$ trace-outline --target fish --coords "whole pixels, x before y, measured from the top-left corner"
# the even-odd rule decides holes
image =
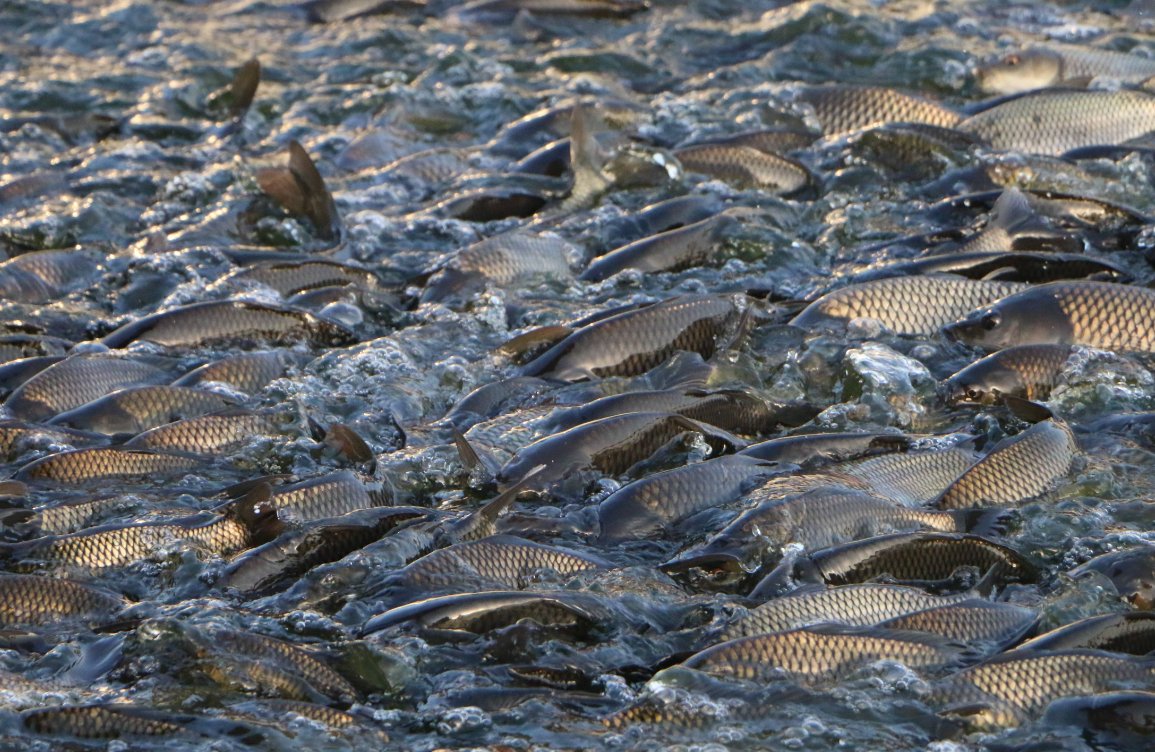
[[[804,588],[767,601],[727,624],[719,633],[720,640],[731,640],[754,635],[786,631],[817,624],[830,623],[852,626],[874,626],[894,618],[975,599],[977,594],[970,592],[947,596],[935,596],[915,588],[894,585],[874,584],[863,584],[826,588]]]
[[[253,283],[268,286],[285,298],[307,291],[330,286],[356,284],[368,289],[375,289],[380,283],[378,277],[370,271],[357,267],[326,260],[310,259],[297,262],[268,262],[251,266],[233,273],[222,280],[222,284],[237,286],[237,283]]]
[[[1081,619],[1040,635],[1018,646],[1015,650],[1053,650],[1090,649],[1144,656],[1155,650],[1155,614],[1142,611],[1109,614]]]
[[[958,113],[924,98],[881,87],[838,85],[803,88],[796,96],[796,100],[811,107],[825,135],[832,136],[888,123],[924,123],[949,128],[953,127],[962,119]]]
[[[45,443],[65,444],[77,447],[85,447],[105,445],[110,440],[105,436],[59,427],[54,427],[13,419],[0,419],[0,456],[6,456],[13,459],[29,448]]]
[[[6,398],[13,391],[28,380],[48,367],[64,360],[64,355],[50,355],[48,356],[20,357],[16,359],[5,359],[0,365],[0,398]]]
[[[1004,579],[1032,582],[1038,577],[1038,568],[1012,548],[971,534],[915,532],[891,534],[844,544],[810,554],[799,563],[827,585],[837,585],[864,583],[887,573],[900,582],[916,582],[939,581],[952,577],[959,567],[975,567],[986,573],[994,566]]]
[[[1070,345],[1054,344],[1013,346],[983,358],[952,375],[944,384],[943,393],[948,405],[968,402],[989,405],[999,404],[1001,395],[1009,395],[1032,401],[1045,400],[1059,381],[1061,375],[1074,350]]]
[[[87,449],[77,449],[51,454],[22,466],[14,476],[16,480],[60,483],[78,485],[110,479],[159,479],[186,474],[201,465],[197,459],[139,449],[114,447],[99,447]]]
[[[720,430],[675,414],[656,412],[635,412],[594,421],[539,440],[523,448],[501,468],[497,475],[498,482],[511,484],[520,480],[536,467],[543,465],[547,468],[536,476],[534,485],[557,481],[572,474],[593,470],[611,476],[621,475],[638,463],[649,459],[672,440],[688,432],[699,433],[717,451],[727,449],[733,450],[745,445],[743,441]]]
[[[108,619],[123,609],[127,604],[121,597],[66,580],[35,575],[1,574],[0,579],[0,624],[5,628],[28,625],[42,627],[53,627],[64,622],[79,620],[90,623]]]
[[[1155,546],[1141,546],[1136,548],[1111,552],[1095,557],[1068,572],[1072,578],[1078,578],[1096,571],[1111,581],[1121,598],[1127,601],[1136,608],[1143,610],[1152,610],[1155,606]]]
[[[213,651],[222,653],[232,657],[241,656],[268,663],[298,676],[326,696],[337,701],[353,702],[360,699],[361,695],[351,682],[311,654],[288,642],[253,632],[244,632],[225,629],[217,629],[205,634],[206,641]]]
[[[554,433],[570,429],[593,421],[633,412],[667,412],[677,414],[724,430],[746,435],[771,432],[782,427],[795,427],[810,421],[821,412],[821,408],[803,403],[767,403],[752,394],[739,390],[706,391],[698,389],[675,388],[666,390],[630,392],[600,398],[581,406],[556,411],[544,420],[540,428],[547,433]]]
[[[909,450],[910,442],[905,436],[893,434],[847,433],[829,433],[788,436],[754,444],[738,452],[738,456],[747,456],[762,460],[797,465],[809,468],[835,462],[843,462],[877,454],[900,453]]]
[[[133,436],[147,430],[185,418],[190,418],[229,408],[230,402],[213,393],[191,388],[156,385],[122,389],[80,407],[56,415],[48,421],[48,425],[58,425],[112,436],[119,435]]]
[[[978,459],[968,442],[945,449],[887,455],[831,467],[830,472],[862,482],[873,493],[909,507],[916,507],[932,501],[975,464]]]
[[[289,168],[266,168],[256,172],[256,179],[262,190],[273,198],[292,214],[308,217],[318,237],[324,240],[339,240],[341,232],[341,222],[334,200],[313,161],[301,145],[293,139],[289,143]]]
[[[723,211],[726,206],[716,194],[691,194],[669,199],[644,207],[615,221],[629,229],[624,232],[640,237],[650,236],[698,223]]]
[[[86,254],[72,251],[47,250],[25,253],[0,263],[0,298],[30,304],[45,303],[82,288],[91,282],[97,272],[97,266]]]
[[[0,544],[0,557],[20,562],[22,566],[45,565],[94,572],[127,566],[147,559],[178,541],[186,541],[196,548],[221,555],[227,555],[251,546],[264,525],[275,518],[275,510],[268,502],[269,493],[267,485],[230,506],[222,513],[209,513],[169,522],[102,526],[65,536],[48,536],[21,543]]]
[[[336,517],[363,509],[391,505],[393,494],[386,481],[368,479],[351,470],[345,469],[290,484],[272,486],[272,498],[279,517],[283,520],[311,521]],[[243,489],[234,487],[236,490],[226,489],[226,495],[232,496]]]
[[[984,512],[968,515],[905,507],[861,491],[833,486],[806,491],[798,495],[769,501],[744,512],[702,547],[662,566],[667,571],[719,561],[734,563],[749,572],[757,570],[766,554],[792,544],[800,544],[806,550],[822,549],[845,542],[902,530],[923,529],[951,532],[998,529],[997,512]]]
[[[281,423],[273,414],[235,407],[162,425],[139,434],[123,445],[125,449],[158,452],[169,452],[211,455],[223,455],[234,451],[250,442],[257,437],[284,434]]]
[[[891,630],[833,625],[817,625],[788,631],[745,637],[715,645],[691,656],[681,665],[715,675],[763,683],[788,678],[806,684],[820,684],[842,679],[873,663],[884,660],[899,662],[914,670],[934,671],[959,662],[964,651],[963,647],[929,635]]]
[[[626,18],[649,8],[649,3],[644,0],[472,0],[453,10],[453,15],[462,22],[503,23],[513,21],[518,14],[524,12],[541,16],[569,15],[605,18]]]
[[[985,644],[997,651],[1017,641],[1035,626],[1039,618],[1037,612],[1011,604],[969,599],[891,618],[879,624],[880,628],[928,632],[958,642],[970,645]]]
[[[123,348],[134,342],[149,342],[171,348],[193,348],[213,344],[283,344],[304,341],[313,344],[331,346],[356,342],[355,335],[340,325],[316,317],[305,311],[238,300],[224,300],[190,304],[150,315],[124,325],[103,338],[101,342],[109,348]]]
[[[946,337],[989,350],[997,350],[1016,345],[1041,344],[1082,345],[1104,350],[1150,352],[1155,350],[1155,336],[1151,333],[1155,320],[1155,290],[1142,287],[1090,281],[1061,281],[1027,288],[989,304],[978,304],[977,309],[943,328]]]
[[[260,64],[258,58],[251,58],[237,69],[231,82],[228,91],[230,96],[229,109],[229,115],[236,122],[241,121],[247,113],[253,101],[260,82]]]
[[[34,512],[27,510],[11,510],[4,515],[4,525],[24,524],[41,535],[73,533],[94,524],[99,520],[111,514],[128,511],[137,507],[139,503],[139,497],[114,493],[98,495],[94,498],[86,496],[75,499],[68,499],[56,504],[38,509]]]
[[[1013,251],[1066,251],[1077,253],[1083,250],[1083,244],[1080,239],[1055,228],[1045,219],[1037,213],[1028,194],[1016,187],[1010,186],[1003,189],[991,207],[986,223],[981,230],[956,244],[944,244],[929,249],[931,255],[989,253]],[[1027,281],[1050,281],[1046,280],[1022,280]]]
[[[1018,435],[999,444],[947,488],[931,505],[941,509],[965,509],[993,505],[1012,505],[1038,496],[1046,491],[1058,480],[1067,475],[1078,449],[1073,432],[1065,422],[1051,419],[1040,422]]]
[[[170,714],[153,708],[118,703],[80,706],[60,706],[29,710],[21,714],[22,723],[29,730],[39,734],[58,736],[69,736],[87,739],[114,739],[137,736],[144,737],[177,735],[186,732],[189,717]]]
[[[1127,83],[1141,83],[1155,76],[1155,60],[1133,54],[1058,44],[1047,47],[1032,47],[1010,53],[994,62],[979,66],[976,70],[976,78],[983,92],[999,94],[1012,94],[1049,87],[1062,86],[1084,86],[1097,77],[1111,78]]]
[[[540,572],[551,570],[562,576],[567,576],[591,569],[609,568],[614,565],[600,558],[535,543],[510,535],[496,535],[470,542],[460,543],[431,552],[396,572],[387,579],[387,586],[414,590],[425,594],[462,586],[478,590],[491,587],[497,590],[524,590]]]
[[[421,10],[426,7],[426,0],[308,0],[299,5],[307,20],[313,23],[331,23],[362,18],[370,15]]]
[[[993,149],[1039,154],[1056,155],[1081,147],[1096,145],[1116,145],[1142,136],[1155,129],[1155,95],[1138,90],[1068,90],[1057,89],[1031,92],[994,106],[957,123],[957,130],[979,137]]]
[[[64,412],[80,407],[119,389],[135,386],[163,383],[170,380],[170,374],[145,362],[100,354],[86,355],[74,355],[44,369],[15,389],[5,401],[4,405],[13,416],[28,421],[42,421]]]
[[[1155,682],[1155,664],[1149,661],[1099,651],[1083,650],[1046,651],[1016,650],[999,655],[952,675],[934,687],[928,700],[929,704],[960,708],[963,715],[974,715],[987,706],[1009,720],[1023,722],[1041,713],[1049,703],[1059,699],[1109,691],[1130,684],[1150,685]]]
[[[575,625],[588,628],[596,623],[596,617],[568,595],[517,591],[507,592],[487,592],[458,594],[425,599],[392,609],[369,619],[361,630],[362,636],[394,627],[414,623],[421,628],[459,631],[480,634],[514,624],[522,619],[531,619],[543,625]]]
[[[241,553],[230,564],[225,574],[215,585],[223,591],[237,593],[246,598],[258,598],[273,594],[290,586],[310,570],[327,563],[334,562],[379,540],[396,529],[430,520],[428,510],[411,507],[379,507],[353,511],[345,514],[312,521],[301,529],[289,529],[272,540]]]
[[[1095,746],[1106,749],[1141,749],[1149,743],[1152,728],[1155,721],[1155,693],[1143,691],[1119,691],[1094,694],[1086,697],[1072,697],[1054,701],[1048,706],[1040,724],[1051,727],[1072,727],[1078,729],[1083,737]]]
[[[458,251],[446,265],[429,279],[421,296],[422,302],[437,302],[445,300],[451,296],[482,289],[487,281],[499,287],[508,287],[537,278],[565,280],[572,278],[571,259],[580,258],[583,254],[577,247],[557,236],[514,231],[481,241]]]
[[[258,392],[265,386],[285,373],[285,363],[283,358],[278,352],[254,352],[225,358],[208,363],[184,375],[172,383],[173,386],[194,388],[210,384],[223,384],[243,392],[251,394]]]
[[[702,295],[686,295],[672,298],[641,309],[627,311],[579,328],[523,368],[521,376],[547,376],[565,381],[621,376],[641,375],[664,362],[677,350],[696,352],[706,360],[718,349],[722,339],[734,329],[742,317],[735,300],[726,296]]]
[[[278,723],[292,722],[293,715],[315,723],[320,723],[332,729],[351,729],[365,724],[366,719],[359,715],[320,704],[302,701],[279,699],[263,699],[230,706],[230,712],[242,714],[245,718],[260,717],[276,714]],[[376,732],[377,741],[388,741],[388,736],[382,732]]]
[[[753,457],[743,457],[739,454],[721,457],[664,471],[627,484],[607,497],[598,505],[599,543],[604,544],[645,538],[669,530],[674,525],[700,512],[737,499],[742,492],[758,481],[787,470],[778,464]]]
[[[1044,283],[1060,280],[1092,277],[1100,281],[1129,282],[1132,277],[1122,268],[1086,255],[1045,252],[1032,253],[1019,251],[1001,252],[980,251],[928,256],[917,260],[877,266],[850,277],[855,282],[907,275],[952,274],[978,280],[1013,282]]]
[[[557,388],[562,383],[540,378],[520,376],[496,381],[480,386],[458,401],[444,418],[461,431],[466,431],[477,423],[494,418],[507,410],[508,406]]]
[[[708,143],[687,146],[676,149],[674,153],[686,171],[704,174],[742,188],[751,187],[767,189],[771,192],[783,195],[793,194],[813,184],[815,179],[810,170],[799,161],[777,154],[739,143]]]
[[[602,281],[629,268],[650,273],[679,271],[713,262],[724,234],[734,227],[737,221],[733,216],[724,213],[712,216],[699,222],[663,232],[628,244],[594,260],[578,278],[587,281]]]
[[[844,327],[855,319],[865,318],[878,320],[887,328],[901,335],[931,335],[974,310],[1021,291],[1030,292],[1024,284],[976,280],[946,276],[915,276],[891,278],[851,285],[826,294],[811,303],[790,322],[792,326],[808,329]]]

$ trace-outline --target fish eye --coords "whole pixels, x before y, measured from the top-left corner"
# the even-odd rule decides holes
[[[1005,58],[1004,63],[1009,66],[1015,66],[1019,64],[1020,60],[1019,55],[1010,55]]]
[[[977,400],[981,397],[981,393],[978,389],[971,387],[973,388],[967,388],[966,395],[969,400]]]
[[[1001,318],[997,313],[992,312],[982,316],[981,323],[983,329],[990,331],[994,329],[999,325]]]

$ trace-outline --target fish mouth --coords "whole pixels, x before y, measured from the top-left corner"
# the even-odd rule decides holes
[[[741,558],[735,554],[727,552],[711,552],[685,558],[674,559],[659,566],[659,570],[668,575],[676,575],[688,573],[691,569],[700,569],[706,572],[719,573],[748,574],[754,570],[748,568]]]

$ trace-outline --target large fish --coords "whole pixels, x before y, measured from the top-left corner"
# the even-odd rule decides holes
[[[228,408],[230,402],[211,392],[181,387],[154,385],[120,390],[75,409],[56,415],[48,423],[109,435],[133,435],[181,419],[195,417]]]
[[[831,433],[788,436],[754,444],[740,451],[739,455],[782,464],[795,464],[808,467],[857,459],[868,456],[908,451],[910,443],[906,437],[894,434],[848,433]]]
[[[984,358],[959,371],[944,383],[944,395],[949,405],[964,401],[991,405],[998,403],[1000,395],[1009,395],[1029,400],[1042,400],[1048,397],[1052,388],[1057,385],[1060,376],[1073,351],[1070,345],[1021,345],[1007,348]]]
[[[173,386],[192,387],[220,383],[247,393],[255,393],[273,380],[280,377],[285,372],[285,363],[283,357],[278,352],[255,352],[230,357],[208,363],[192,371],[173,382]]]
[[[1128,83],[1140,83],[1155,76],[1155,61],[1147,57],[1126,53],[1067,45],[1054,44],[1048,47],[1034,47],[1010,53],[995,62],[979,66],[975,72],[982,90],[998,94],[1011,94],[1053,86],[1085,86],[1093,79],[1100,76]]]
[[[571,595],[562,593],[502,592],[489,592],[457,594],[426,599],[392,609],[370,619],[361,630],[363,635],[402,625],[411,624],[430,629],[464,631],[479,634],[510,625],[527,618],[545,625],[575,625],[588,627],[594,625],[596,617],[580,602]]]
[[[1148,612],[1124,612],[1081,619],[1040,635],[1022,644],[1017,650],[1049,650],[1094,649],[1143,656],[1155,651],[1155,614]]]
[[[978,458],[969,446],[955,446],[946,449],[923,451],[889,455],[831,467],[830,472],[862,482],[873,493],[911,507],[922,505],[934,499],[974,465]]]
[[[582,255],[578,248],[559,237],[521,232],[512,232],[484,240],[460,250],[445,267],[431,277],[421,297],[422,302],[437,302],[456,294],[482,288],[487,280],[500,287],[508,287],[535,279],[572,279],[570,264]]]
[[[897,334],[914,335],[931,335],[967,313],[1025,289],[1024,284],[949,277],[916,276],[891,278],[851,285],[826,294],[812,303],[791,321],[791,325],[805,329],[841,327],[856,319],[875,319]]]
[[[750,187],[761,188],[780,194],[792,194],[812,183],[811,173],[803,164],[793,159],[761,150],[752,146],[735,143],[710,143],[687,146],[677,149],[674,153],[686,171],[704,174],[724,181],[740,188]]]
[[[1035,611],[1010,604],[971,599],[965,601],[933,607],[926,610],[894,617],[878,625],[882,628],[926,632],[969,645],[982,644],[998,650],[1018,640],[1038,622],[1038,615]]]
[[[718,214],[696,223],[663,232],[620,247],[593,261],[580,276],[582,280],[601,281],[629,268],[646,273],[673,272],[707,264],[717,257],[724,234],[736,224],[737,220],[727,214]]]
[[[991,350],[1029,344],[1082,345],[1107,350],[1152,352],[1155,348],[1155,290],[1142,287],[1090,281],[1060,281],[1026,289],[989,304],[979,304],[978,309],[944,329],[945,335]]]
[[[199,466],[200,462],[193,458],[160,453],[139,449],[112,447],[71,450],[48,455],[21,467],[14,476],[17,480],[61,483],[79,485],[111,479],[122,479],[159,480],[186,473]]]
[[[1112,552],[1095,557],[1075,568],[1069,573],[1071,577],[1078,578],[1092,572],[1098,573],[1109,579],[1115,587],[1119,596],[1139,609],[1150,610],[1155,607],[1155,546],[1140,546],[1135,548]]]
[[[925,123],[949,128],[959,123],[960,115],[949,109],[923,98],[880,87],[832,85],[807,88],[798,93],[797,100],[811,106],[825,134],[831,136],[888,123]]]
[[[284,430],[276,416],[243,408],[229,408],[220,411],[167,424],[145,431],[123,445],[128,449],[215,455],[225,454],[234,451],[258,437],[283,434]]]
[[[170,377],[166,372],[147,363],[103,354],[72,356],[44,369],[15,389],[5,402],[5,407],[16,417],[32,421],[42,421],[60,413],[75,409],[117,390],[133,386],[167,382]]]
[[[87,621],[109,618],[127,605],[122,598],[62,579],[32,575],[0,574],[0,625],[6,628],[25,625],[52,626],[77,619]]]

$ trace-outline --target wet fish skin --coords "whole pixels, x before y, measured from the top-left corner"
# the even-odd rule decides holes
[[[1082,345],[1106,350],[1152,352],[1155,347],[1155,290],[1136,286],[1088,281],[1062,281],[1028,288],[972,312],[942,330],[947,337],[991,350],[1026,344]]]
[[[111,617],[125,606],[123,599],[67,580],[34,575],[2,574],[0,578],[0,622],[5,628],[21,625],[51,626],[60,622],[79,618],[88,620]]]
[[[1004,578],[1030,582],[1038,577],[1038,568],[1013,549],[973,535],[917,532],[886,535],[845,544],[809,554],[805,562],[826,584],[835,585],[862,583],[884,574],[889,574],[899,581],[937,581],[949,578],[959,566],[973,566],[986,573],[994,566]]]
[[[442,270],[433,275],[422,294],[422,303],[443,301],[453,295],[472,291],[488,280],[499,287],[507,287],[536,278],[571,279],[570,260],[584,255],[573,245],[559,237],[515,231],[483,240],[460,250]]]
[[[826,294],[812,303],[791,321],[791,325],[805,329],[843,326],[858,318],[876,319],[895,333],[909,335],[930,335],[977,308],[989,304],[1025,289],[1023,284],[974,280],[962,278],[916,276],[891,278],[847,286]]]
[[[370,619],[361,630],[362,636],[393,627],[412,623],[425,628],[446,629],[472,632],[479,634],[514,623],[523,618],[530,618],[543,624],[574,622],[592,624],[595,618],[585,609],[564,596],[520,591],[506,592],[494,591],[443,596],[426,599],[392,609]]]
[[[971,251],[927,256],[919,259],[876,266],[850,278],[856,283],[870,280],[908,275],[954,274],[977,280],[992,280],[1038,284],[1060,280],[1092,277],[1106,281],[1129,282],[1132,276],[1121,268],[1087,255],[1044,252],[993,251]]]
[[[942,509],[963,509],[994,505],[1003,506],[1034,498],[1045,492],[1059,479],[1066,476],[1078,449],[1074,435],[1070,427],[1063,421],[1047,420],[1037,424],[996,447],[962,475],[933,502],[933,506]]]
[[[721,338],[738,324],[740,313],[734,299],[724,296],[686,294],[644,308],[627,311],[578,329],[525,367],[522,376],[548,376],[566,381],[614,376],[636,376],[656,367],[679,349],[697,353],[707,360],[718,349]]]
[[[893,122],[925,123],[949,128],[954,126],[962,119],[957,113],[928,100],[881,87],[832,85],[806,88],[798,94],[797,100],[811,106],[825,134],[831,136]]]
[[[1155,62],[1142,56],[1105,50],[1089,49],[1066,45],[1054,45],[1049,47],[1033,47],[1011,53],[995,62],[979,66],[975,72],[982,91],[998,94],[1011,94],[1060,85],[1072,86],[1085,85],[1099,75],[1130,83],[1140,83],[1155,75]]]
[[[84,484],[112,478],[139,479],[177,475],[189,472],[200,464],[196,459],[142,450],[106,447],[71,450],[46,456],[22,466],[13,477],[19,480],[52,482],[70,484]]]
[[[97,265],[85,254],[72,251],[49,250],[26,253],[0,263],[0,297],[17,302],[34,304],[47,302],[60,297],[84,285],[96,275]]]
[[[50,366],[26,381],[9,395],[4,404],[15,417],[31,421],[42,421],[62,412],[77,408],[119,389],[133,386],[162,383],[169,380],[169,376],[162,370],[143,362],[99,354],[72,356]]]
[[[1069,345],[1024,345],[1010,347],[979,360],[950,377],[944,384],[944,396],[948,405],[957,404],[964,401],[989,405],[998,404],[1000,395],[1010,395],[1033,401],[1045,400],[1058,382],[1061,373],[1073,352]]]
[[[510,535],[496,535],[471,542],[455,544],[432,552],[401,569],[389,578],[390,585],[408,588],[417,588],[426,593],[459,585],[473,586],[478,582],[489,583],[506,590],[524,589],[534,573],[544,570],[552,570],[562,575],[571,575],[584,570],[613,567],[610,563],[600,558],[535,543]]]
[[[1155,608],[1155,547],[1141,546],[1137,548],[1103,554],[1088,561],[1071,570],[1069,574],[1076,579],[1090,572],[1098,572],[1112,581],[1120,597],[1142,610],[1150,610]]]
[[[265,305],[247,301],[225,300],[190,304],[147,316],[125,325],[105,337],[101,343],[111,348],[121,348],[138,341],[152,342],[166,347],[191,348],[216,343],[290,343],[300,341],[333,346],[357,341],[353,333],[334,323],[317,318],[305,311]]]
[[[568,474],[592,469],[611,476],[620,475],[634,465],[651,457],[673,439],[688,432],[699,432],[708,441],[733,448],[745,443],[717,429],[675,414],[655,412],[625,414],[591,422],[537,441],[522,449],[502,467],[497,476],[499,483],[514,483],[526,476],[533,469],[542,465],[547,466],[535,479],[535,485],[559,480]]]
[[[391,502],[393,494],[383,481],[369,481],[351,470],[341,470],[292,484],[273,487],[273,501],[281,519],[293,518],[304,521],[331,518],[363,509],[387,505]]]
[[[1102,733],[1106,738],[1096,736],[1095,743],[1105,745],[1110,741],[1118,748],[1140,748],[1148,742],[1155,717],[1155,693],[1133,690],[1101,693],[1085,697],[1074,697],[1055,701],[1048,706],[1042,721],[1043,725],[1079,728],[1084,735],[1093,730]]]
[[[375,289],[379,283],[377,276],[371,272],[361,268],[326,260],[312,259],[298,262],[268,262],[251,266],[231,274],[222,281],[231,283],[242,282],[251,282],[265,285],[277,291],[281,296],[286,298],[299,293],[329,286],[356,284],[368,289]]]
[[[737,453],[741,456],[748,456],[767,461],[811,467],[828,463],[852,460],[871,455],[904,452],[909,448],[909,440],[905,437],[893,434],[842,433],[788,436],[754,444]]]
[[[753,635],[785,631],[821,623],[835,623],[850,626],[874,626],[893,618],[973,599],[976,595],[969,592],[951,596],[934,596],[917,589],[903,586],[878,584],[863,584],[798,591],[767,601],[726,626],[720,633],[721,640],[730,640]]]
[[[1124,653],[1143,656],[1155,651],[1155,614],[1141,611],[1109,614],[1081,619],[1040,635],[1020,645],[1016,650],[1054,650],[1087,649]]]
[[[687,146],[677,149],[674,153],[686,171],[701,173],[740,187],[759,187],[784,195],[792,194],[810,185],[814,179],[809,169],[796,160],[738,143],[712,143]]]
[[[50,366],[62,361],[64,356],[55,355],[20,358],[13,360],[8,360],[0,364],[0,397],[6,398],[14,390],[31,378]]]
[[[178,452],[208,455],[219,455],[231,452],[260,436],[277,435],[284,433],[279,420],[274,415],[241,408],[229,408],[216,412],[163,425],[141,433],[123,445],[126,449],[159,452]]]
[[[1109,691],[1124,683],[1155,684],[1155,669],[1151,662],[1104,652],[1087,650],[1041,651],[1016,650],[996,656],[982,663],[959,672],[944,680],[932,692],[928,702],[935,705],[956,706],[988,706],[1005,708],[1014,719],[1025,720],[1043,711],[1049,703],[1062,698]]]
[[[1015,642],[1036,625],[1039,615],[1034,611],[1009,604],[975,599],[969,599],[891,618],[879,624],[881,628],[926,632],[944,637],[950,640],[972,645],[984,644],[997,650]]]
[[[57,425],[109,435],[133,435],[184,418],[189,418],[226,409],[231,403],[213,393],[189,388],[156,385],[119,390],[76,409],[58,414],[48,421],[49,425]]]
[[[250,394],[257,392],[270,382],[282,376],[285,371],[285,363],[281,354],[276,352],[254,352],[229,357],[208,363],[186,374],[172,383],[173,386],[192,388],[211,383],[221,383]]]
[[[15,459],[14,455],[22,451],[30,445],[42,441],[50,441],[78,447],[102,446],[108,443],[108,438],[102,435],[49,426],[12,419],[0,419],[0,456],[7,456],[11,459]]]
[[[39,734],[64,735],[88,739],[115,739],[124,736],[165,736],[186,732],[186,716],[169,715],[153,709],[122,704],[67,706],[44,708],[26,711],[21,716],[25,727]]]
[[[599,540],[602,544],[644,538],[657,533],[708,508],[719,506],[738,497],[745,488],[763,478],[786,471],[775,463],[733,454],[655,474],[626,485],[603,500],[597,509],[600,527]]]
[[[512,21],[517,14],[523,11],[542,16],[561,15],[570,15],[615,18],[626,18],[644,10],[649,7],[649,3],[643,0],[473,0],[454,10],[454,15],[463,21],[474,21],[494,23],[502,23]]]
[[[506,407],[509,402],[534,396],[555,388],[560,384],[544,379],[521,376],[489,383],[477,388],[458,401],[444,418],[464,432],[479,422],[497,417]]]
[[[241,655],[266,661],[300,676],[323,694],[335,700],[351,702],[360,699],[360,692],[345,678],[321,661],[295,645],[275,638],[251,632],[242,632],[224,629],[217,629],[206,635],[214,649],[232,656]]]
[[[944,450],[911,452],[904,454],[894,454],[833,466],[828,471],[863,482],[868,489],[876,494],[910,507],[920,506],[933,500],[975,464],[978,458],[969,446],[955,446]]]
[[[783,678],[783,672],[792,679],[806,683],[828,682],[848,676],[867,665],[882,660],[898,661],[915,670],[936,670],[957,662],[963,653],[962,647],[930,636],[881,629],[823,625],[782,632],[740,638],[705,649],[684,662],[684,666],[717,675],[762,682]]]
[[[644,238],[616,249],[594,260],[578,278],[585,281],[602,281],[629,268],[648,273],[674,272],[710,263],[716,256],[723,235],[736,225],[737,220],[725,213],[715,215],[701,221]]]
[[[1142,91],[1123,89],[1118,91],[1098,90],[1044,90],[1027,94],[995,106],[957,123],[958,130],[975,135],[997,150],[1056,155],[1085,146],[1119,144],[1144,135],[1155,128],[1155,96]]]

